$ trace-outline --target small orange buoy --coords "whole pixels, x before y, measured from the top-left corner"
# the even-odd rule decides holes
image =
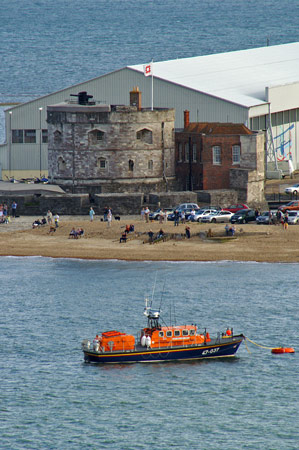
[[[274,348],[270,351],[274,354],[291,353],[295,353],[295,352],[294,348],[287,348],[281,347],[279,348]]]

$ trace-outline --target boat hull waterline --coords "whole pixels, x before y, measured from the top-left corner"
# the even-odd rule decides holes
[[[212,340],[207,344],[193,345],[193,346],[154,348],[156,349],[149,348],[147,349],[141,346],[136,346],[136,349],[129,351],[115,351],[107,352],[97,351],[83,346],[84,358],[85,362],[96,363],[121,363],[154,362],[177,361],[219,358],[224,357],[234,357],[240,345],[245,338],[244,334],[227,338]]]

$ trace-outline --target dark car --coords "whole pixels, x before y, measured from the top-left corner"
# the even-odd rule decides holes
[[[255,222],[256,220],[256,215],[255,210],[251,209],[244,209],[239,211],[232,216],[230,220],[231,223],[242,223]]]

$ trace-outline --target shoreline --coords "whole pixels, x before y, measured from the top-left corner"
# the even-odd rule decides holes
[[[110,228],[97,217],[92,223],[87,216],[62,216],[56,232],[50,235],[48,224],[32,230],[32,224],[36,217],[28,217],[14,218],[10,224],[0,224],[0,256],[64,258],[90,260],[140,261],[189,262],[217,262],[215,261],[270,263],[299,263],[299,225],[291,225],[288,230],[284,231],[281,225],[259,225],[253,224],[237,225],[236,238],[232,240],[222,239],[225,224],[213,224],[187,223],[191,230],[191,240],[184,237],[186,225],[181,224],[176,228],[172,222],[160,224],[156,221],[148,223],[142,222],[138,216],[127,216],[118,221],[113,220]],[[149,244],[147,234],[150,229],[155,233],[159,231],[162,226],[164,232],[176,237],[163,242]],[[135,224],[135,232],[129,235],[129,240],[125,243],[119,243],[120,236],[126,225],[131,223]],[[85,235],[79,239],[69,239],[69,233],[72,227],[84,227]],[[215,240],[206,238],[207,230],[211,230]]]

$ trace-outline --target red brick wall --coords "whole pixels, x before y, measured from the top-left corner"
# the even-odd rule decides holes
[[[202,136],[203,144],[202,158],[203,164],[203,190],[216,189],[228,189],[230,186],[230,169],[234,167],[235,168],[241,166],[232,163],[232,145],[240,145],[240,141],[239,136],[229,136]],[[221,149],[221,164],[219,165],[213,164],[213,152],[212,148],[218,145]]]
[[[191,166],[192,180],[192,190],[230,189],[230,169],[241,167],[232,163],[232,145],[240,145],[240,137],[235,135],[227,135],[219,136],[189,133],[183,132],[177,132],[175,136],[175,144],[176,176],[182,190],[187,190],[189,185],[190,163],[185,162],[185,144],[189,142],[189,136],[191,139],[191,146],[195,143],[197,147],[197,157],[196,162],[192,162]],[[221,146],[221,164],[217,165],[213,164],[213,146]],[[182,155],[182,161],[179,161],[179,145],[181,142],[183,150]],[[193,152],[191,150],[191,157]]]

